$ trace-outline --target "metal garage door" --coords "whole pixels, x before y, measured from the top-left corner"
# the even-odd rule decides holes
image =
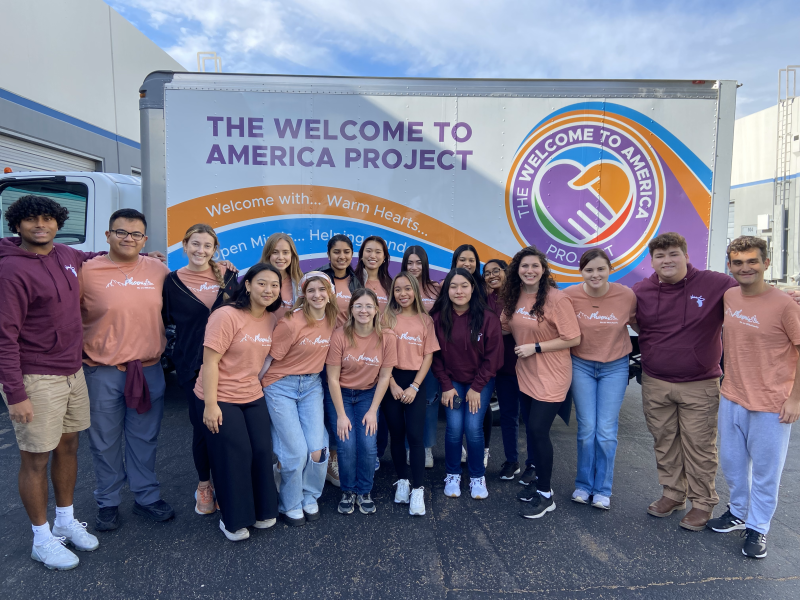
[[[60,150],[0,134],[0,174],[5,167],[10,167],[14,172],[35,171],[97,171],[96,161]]]

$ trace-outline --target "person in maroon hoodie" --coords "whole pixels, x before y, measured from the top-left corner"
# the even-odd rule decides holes
[[[702,531],[719,499],[715,489],[715,479],[718,463],[716,440],[720,387],[722,343],[721,334],[724,313],[723,296],[727,290],[738,285],[734,279],[722,273],[694,268],[689,262],[686,240],[679,233],[667,232],[656,237],[648,244],[654,274],[632,287],[637,299],[636,320],[643,367],[642,386],[643,408],[648,428],[653,437],[659,481],[663,488],[662,497],[648,506],[648,513],[657,517],[666,517],[685,508],[687,496],[693,507],[681,520],[680,526],[691,531]]]
[[[465,268],[455,268],[449,272],[442,285],[441,292],[431,311],[440,350],[434,353],[432,368],[442,388],[441,402],[446,406],[445,460],[446,464],[445,496],[460,497],[461,463],[461,439],[466,436],[471,495],[476,499],[485,499],[488,495],[485,479],[483,420],[493,392],[495,374],[503,365],[503,343],[499,317],[488,308],[482,295],[477,292],[475,279]]]
[[[66,541],[78,550],[91,551],[99,546],[98,542],[73,515],[73,497],[77,473],[78,434],[90,425],[88,394],[82,368],[82,329],[78,273],[84,262],[102,253],[87,253],[52,241],[69,217],[68,210],[48,197],[28,195],[19,198],[4,212],[9,228],[20,236],[0,240],[0,360],[0,394],[8,407],[20,450],[19,493],[33,528],[34,540],[31,557],[49,568],[63,570],[76,567],[80,560],[62,544]],[[47,517],[47,471],[51,451],[53,456],[50,472],[56,500],[56,519],[51,533]],[[151,256],[166,257],[155,251]]]

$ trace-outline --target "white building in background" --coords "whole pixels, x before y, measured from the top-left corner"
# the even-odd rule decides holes
[[[771,252],[772,267],[768,277],[774,281],[785,281],[800,274],[800,187],[798,177],[800,170],[800,97],[793,97],[795,90],[790,67],[789,93],[787,98],[786,87],[782,88],[781,102],[777,105],[737,120],[735,124],[728,235],[730,239],[743,235],[761,236],[768,241]]]
[[[15,171],[99,171],[138,175],[141,171],[139,143],[139,87],[149,73],[158,70],[184,71],[183,67],[102,0],[11,0],[3,3],[0,18],[2,24],[3,58],[0,67],[0,174],[7,166]]]

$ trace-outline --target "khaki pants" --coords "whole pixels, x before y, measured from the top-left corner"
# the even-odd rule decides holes
[[[715,479],[718,463],[716,442],[717,434],[717,417],[720,393],[718,379],[679,383],[670,383],[643,374],[642,381],[643,409],[649,431],[653,436],[659,482],[663,487],[663,496],[681,502],[688,497],[694,507],[710,512],[719,501],[715,488]]]

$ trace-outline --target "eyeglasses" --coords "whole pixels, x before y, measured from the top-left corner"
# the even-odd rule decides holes
[[[493,277],[498,276],[503,272],[501,269],[497,268],[497,269],[490,270],[488,271],[484,271],[484,276],[489,276]]]
[[[129,236],[135,241],[141,241],[145,234],[138,232],[129,232],[123,229],[112,230],[112,231],[118,239],[124,240]]]
[[[375,306],[370,304],[365,305],[359,304],[355,304],[353,305],[353,309],[354,311],[367,310],[375,310]]]

